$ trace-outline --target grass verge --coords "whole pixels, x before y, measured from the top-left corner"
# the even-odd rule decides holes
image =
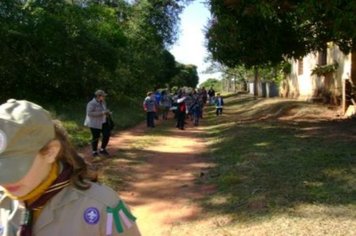
[[[218,165],[210,173],[210,181],[216,184],[219,188],[219,192],[207,200],[204,205],[208,212],[213,214],[228,215],[230,220],[225,226],[232,235],[240,235],[244,233],[248,235],[290,235],[275,223],[291,225],[290,229],[295,231],[297,235],[322,235],[325,229],[328,235],[350,235],[354,232],[356,221],[356,153],[354,146],[356,139],[356,122],[352,120],[335,120],[335,112],[324,106],[291,100],[273,99],[257,99],[246,95],[227,98],[225,102],[224,115],[215,118],[213,108],[208,109],[209,115],[205,121],[205,128],[212,143],[210,156]],[[265,226],[261,228],[254,225],[258,222]],[[245,228],[258,230],[253,233]]]

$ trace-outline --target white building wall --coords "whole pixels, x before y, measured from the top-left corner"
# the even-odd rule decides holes
[[[331,43],[329,43],[328,54],[328,64],[331,64],[338,63],[339,66],[337,71],[335,73],[335,82],[334,80],[335,91],[336,95],[341,95],[342,93],[342,80],[345,79],[350,79],[351,75],[351,65],[352,67],[351,58],[351,53],[350,53],[346,55],[339,50],[338,46],[334,45]]]
[[[303,74],[299,76],[300,92],[300,97],[308,99],[314,95],[314,88],[320,86],[318,82],[320,82],[319,81],[312,77],[311,74],[312,69],[316,66],[317,56],[314,54],[310,54],[304,58],[304,64],[303,62],[304,67]]]
[[[289,75],[287,80],[288,90],[288,97],[297,98],[303,100],[307,100],[317,95],[323,89],[325,84],[325,80],[324,76],[311,75],[312,70],[317,66],[318,62],[318,52],[314,53],[311,53],[303,58],[303,73],[298,75],[298,60],[291,60],[292,68],[291,74]],[[337,62],[339,65],[338,70],[334,73],[333,77],[332,92],[337,96],[341,96],[342,90],[342,79],[350,78],[351,72],[351,54],[346,55],[342,53],[336,45],[329,43],[327,51],[327,64],[333,64]]]

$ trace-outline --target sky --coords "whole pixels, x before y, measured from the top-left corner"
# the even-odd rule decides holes
[[[181,15],[180,35],[178,41],[175,43],[170,51],[175,57],[175,60],[181,63],[186,64],[193,64],[198,67],[199,83],[205,82],[207,78],[218,78],[219,74],[207,74],[201,73],[208,67],[209,63],[204,63],[204,58],[206,58],[208,54],[207,50],[204,45],[205,42],[204,29],[207,25],[210,14],[208,7],[204,5],[203,0],[195,0],[187,7],[185,9]]]

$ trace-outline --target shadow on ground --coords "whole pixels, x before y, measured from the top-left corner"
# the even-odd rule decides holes
[[[255,223],[264,219],[289,212],[301,205],[308,204],[332,206],[354,206],[356,202],[356,150],[354,146],[356,139],[356,120],[338,120],[337,108],[285,99],[256,99],[247,95],[227,97],[223,116],[216,117],[212,106],[207,106],[201,125],[197,128],[191,126],[189,122],[186,130],[182,131],[175,129],[173,120],[159,123],[156,129],[147,129],[143,126],[127,132],[124,139],[119,139],[113,146],[118,147],[113,158],[102,163],[102,181],[108,184],[119,192],[124,192],[125,199],[129,205],[140,209],[140,213],[146,223],[152,225],[145,228],[149,230],[163,225],[170,229],[174,226],[178,229],[185,229],[190,233],[190,223],[207,219],[208,224],[204,224],[208,233],[209,227],[216,227],[215,221],[208,221],[219,216],[227,215],[240,224],[244,222]],[[334,217],[356,218],[350,211],[338,211],[326,213]],[[167,230],[155,235],[173,235]],[[184,221],[188,224],[186,228],[178,228]],[[155,216],[148,216],[153,212],[160,212]],[[194,228],[198,233],[200,225]],[[190,235],[178,233],[174,235]]]
[[[242,220],[253,221],[260,216],[267,216],[285,212],[302,204],[323,204],[335,206],[356,204],[356,150],[354,146],[356,139],[356,121],[337,119],[337,113],[335,109],[318,104],[313,104],[289,100],[272,99],[268,102],[263,99],[255,99],[247,96],[237,97],[231,97],[226,103],[223,116],[219,117],[213,116],[213,108],[207,109],[210,114],[206,128],[210,139],[216,140],[214,144],[210,146],[212,158],[217,165],[210,173],[211,181],[217,184],[220,191],[204,203],[205,210],[212,213],[227,213]]]

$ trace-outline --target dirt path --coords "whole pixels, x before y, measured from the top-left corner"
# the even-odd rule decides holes
[[[212,165],[200,154],[206,151],[207,145],[201,134],[203,130],[198,127],[192,127],[189,122],[185,131],[175,129],[173,119],[166,121],[160,121],[155,129],[147,129],[143,123],[127,131],[117,133],[110,141],[109,151],[116,154],[113,159],[105,162],[103,166],[104,170],[119,173],[123,180],[118,188],[120,196],[131,206],[134,214],[138,219],[138,223],[143,235],[152,236],[170,236],[175,226],[198,218],[202,210],[195,201],[206,196],[214,191],[214,186],[196,184],[205,169]],[[110,162],[110,167],[105,167]]]

